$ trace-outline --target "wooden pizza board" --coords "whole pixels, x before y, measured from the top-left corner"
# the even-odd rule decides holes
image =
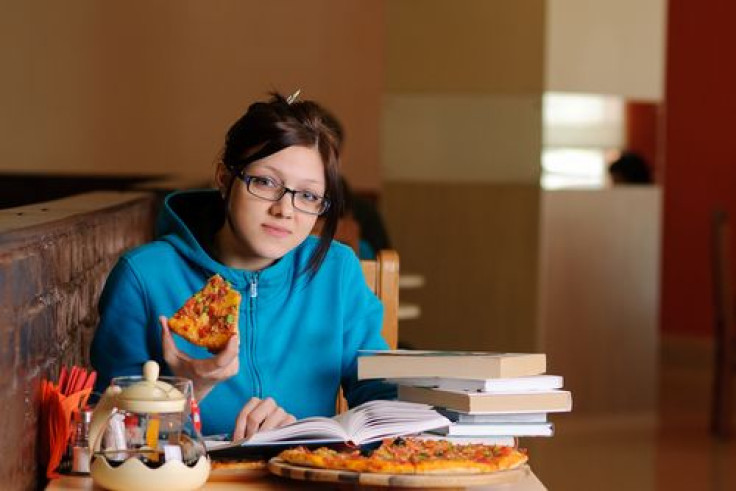
[[[208,481],[250,481],[259,479],[269,475],[269,470],[265,469],[251,470],[226,469],[210,471]]]
[[[248,481],[261,478],[270,474],[265,461],[260,465],[254,465],[250,468],[244,469],[239,469],[213,468],[210,472],[208,481]]]
[[[326,482],[372,486],[408,488],[453,488],[471,486],[499,484],[512,484],[520,481],[528,475],[530,470],[527,464],[515,469],[491,473],[471,474],[402,474],[362,473],[351,471],[314,468],[289,464],[278,458],[272,458],[268,464],[268,469],[273,473],[279,476],[296,480]]]

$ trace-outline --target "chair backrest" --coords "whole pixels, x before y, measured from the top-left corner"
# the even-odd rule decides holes
[[[397,252],[393,250],[380,250],[375,260],[362,260],[361,264],[366,282],[370,288],[381,301],[384,307],[384,316],[382,330],[382,335],[391,349],[396,349],[398,341],[398,301],[399,257]],[[336,413],[342,413],[349,408],[340,388],[337,395],[336,406]]]
[[[333,239],[342,243],[352,248],[355,253],[359,255],[361,233],[360,226],[352,215],[346,215],[338,220],[337,228]],[[324,223],[323,219],[316,220],[316,222],[311,234],[316,236],[320,236]]]
[[[367,284],[381,301],[384,307],[384,316],[382,334],[391,349],[396,349],[398,341],[398,330],[399,280],[399,256],[395,250],[382,250],[378,252],[376,260],[362,260],[361,264]]]
[[[727,214],[720,210],[713,213],[713,260],[714,298],[716,333],[720,332],[725,325],[727,331],[729,327],[734,325],[734,307],[731,255],[731,232]]]
[[[728,216],[724,211],[719,210],[713,213],[712,261],[713,271],[714,313],[714,371],[711,416],[711,431],[717,436],[726,438],[733,435],[734,390],[733,386],[736,357],[736,312],[734,308],[731,250],[731,232]]]

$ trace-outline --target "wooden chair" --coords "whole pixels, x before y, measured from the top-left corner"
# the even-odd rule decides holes
[[[376,260],[362,260],[361,264],[366,281],[370,288],[382,302],[384,309],[384,314],[382,330],[382,335],[390,349],[396,349],[398,341],[398,303],[399,289],[398,285],[399,273],[399,257],[397,252],[393,250],[382,250],[378,252]],[[344,412],[349,407],[340,389],[336,403],[336,413]]]
[[[356,255],[359,253],[361,231],[360,230],[360,226],[352,215],[347,215],[339,219],[334,239],[352,248]],[[323,226],[323,222],[321,219],[316,222],[311,234],[314,235],[319,236]]]
[[[734,400],[734,381],[736,373],[736,325],[733,292],[733,274],[731,258],[732,249],[731,232],[727,214],[719,209],[713,216],[712,259],[714,286],[714,339],[715,347],[713,388],[711,414],[711,432],[717,436],[725,439],[733,434]]]
[[[382,250],[378,252],[376,260],[362,260],[361,264],[366,281],[370,288],[382,302],[384,307],[384,315],[382,331],[382,335],[391,349],[396,349],[398,340],[399,268],[399,256],[395,250]]]

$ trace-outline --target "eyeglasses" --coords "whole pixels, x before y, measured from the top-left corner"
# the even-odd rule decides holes
[[[249,175],[241,173],[237,176],[246,183],[246,187],[249,193],[259,198],[266,200],[275,202],[281,200],[286,193],[290,193],[293,207],[301,212],[313,215],[321,215],[328,209],[330,202],[328,198],[306,190],[296,190],[288,188],[270,177]]]

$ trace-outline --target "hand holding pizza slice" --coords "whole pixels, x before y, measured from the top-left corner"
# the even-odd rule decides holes
[[[193,381],[194,394],[197,401],[201,401],[211,390],[216,384],[237,374],[239,370],[239,337],[231,336],[223,350],[218,352],[214,356],[201,359],[193,358],[181,351],[177,347],[165,316],[160,316],[163,357],[174,375],[187,378]]]
[[[195,399],[202,400],[216,384],[237,374],[239,370],[239,342],[237,331],[240,296],[222,277],[216,275],[209,279],[206,285],[187,300],[183,306],[169,320],[164,316],[160,316],[163,358],[175,375],[188,378],[193,381]],[[194,344],[207,347],[211,351],[216,352],[215,356],[202,359],[193,358],[178,349],[174,341],[171,331],[175,332]]]

